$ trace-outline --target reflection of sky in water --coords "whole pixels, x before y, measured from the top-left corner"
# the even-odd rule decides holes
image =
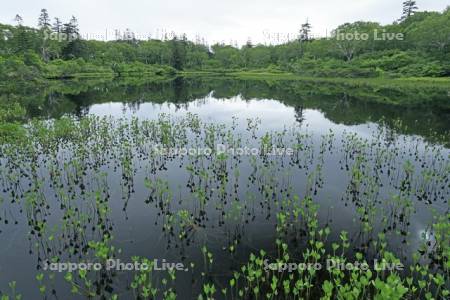
[[[271,131],[278,131],[295,124],[299,110],[291,106],[287,106],[276,100],[261,99],[245,100],[239,95],[228,99],[218,99],[213,97],[211,92],[210,96],[187,103],[177,104],[168,102],[160,104],[152,103],[131,104],[115,102],[91,105],[89,113],[100,116],[129,117],[135,116],[139,118],[156,119],[160,113],[169,113],[173,116],[182,117],[189,112],[198,115],[204,122],[216,122],[226,124],[231,124],[233,117],[238,117],[238,121],[241,128],[245,128],[248,118],[258,118],[262,121],[259,126],[260,132]],[[336,124],[325,117],[324,113],[315,109],[304,109],[302,128],[313,134],[314,143],[319,144],[321,140],[321,136],[329,133],[331,129],[339,140],[344,132],[355,133],[361,138],[369,140],[373,139],[377,124],[369,122],[367,124],[355,125]],[[340,211],[332,216],[336,224],[351,224],[354,217],[354,211],[343,206],[339,199],[342,192],[343,183],[338,183],[344,179],[333,170],[325,168],[327,193],[320,193],[321,208],[325,214],[330,211]],[[413,237],[412,246],[417,247],[426,223],[424,221],[431,217],[427,207],[420,203],[415,203],[419,211],[410,226],[411,232],[416,233]],[[417,145],[417,139],[421,141],[418,145],[419,151],[424,151],[425,144],[422,138],[417,137],[400,135],[396,141],[397,145],[406,149],[413,145]],[[297,182],[296,185],[302,192],[305,187],[303,182]],[[434,206],[439,209],[444,209],[444,204],[435,202]],[[386,200],[389,195],[383,195],[380,200]],[[338,158],[330,157],[330,161]],[[445,148],[444,153],[449,151]],[[333,165],[329,160],[328,164]]]
[[[110,116],[120,118],[130,118],[135,116],[144,119],[156,119],[160,113],[169,113],[176,117],[182,117],[189,113],[197,114],[204,122],[230,124],[234,117],[238,117],[240,130],[246,128],[248,118],[257,118],[261,119],[260,131],[279,131],[296,123],[300,109],[287,105],[275,100],[245,100],[240,96],[224,99],[213,98],[211,92],[210,96],[187,103],[178,104],[167,102],[160,104],[148,102],[139,104],[115,102],[91,105],[88,113],[99,116]],[[156,209],[142,202],[148,197],[148,190],[144,186],[143,181],[147,174],[140,169],[136,175],[135,187],[136,192],[129,201],[126,212],[123,212],[122,189],[122,177],[115,173],[110,175],[108,180],[109,192],[113,197],[109,204],[112,211],[111,215],[114,222],[115,243],[122,249],[125,257],[135,255],[158,258],[165,257],[175,262],[179,257],[176,249],[167,250],[163,234],[154,223],[158,218]],[[337,241],[340,230],[359,232],[359,223],[352,221],[358,217],[352,204],[347,207],[341,199],[348,184],[347,172],[338,170],[338,160],[343,156],[336,148],[334,153],[326,155],[323,169],[325,185],[313,199],[320,204],[319,213],[321,225],[332,215],[333,238]],[[0,290],[11,279],[22,278],[22,286],[27,287],[35,282],[35,273],[29,270],[36,265],[33,255],[26,255],[30,242],[23,238],[27,233],[26,220],[22,220],[17,227],[4,227],[5,232],[0,235],[5,241],[0,251]],[[304,109],[302,128],[313,134],[314,145],[319,145],[322,135],[329,133],[330,128],[336,134],[338,142],[344,131],[355,133],[360,137],[370,139],[377,125],[373,123],[352,126],[335,123],[326,118],[322,111],[314,109]],[[264,212],[257,210],[255,222],[246,224],[239,255],[247,260],[248,254],[243,249],[270,248],[275,237],[274,231],[275,225],[273,218],[267,221]],[[397,241],[393,248],[399,247],[405,256],[418,247],[432,217],[428,206],[417,201],[408,230],[411,234],[407,247]],[[224,228],[209,228],[196,232],[197,243],[210,242],[219,269],[226,269],[230,258],[221,248],[225,240]],[[184,186],[188,179],[186,172],[178,172],[178,162],[169,163],[167,172],[162,171],[157,174],[169,181],[173,190],[177,190],[180,183]],[[402,149],[409,149],[416,145],[422,154],[426,145],[421,137],[399,136],[395,142]],[[292,177],[293,191],[301,197],[305,196],[307,180],[303,170],[295,170]],[[187,250],[187,256],[199,266],[203,259],[198,248],[190,246]],[[183,204],[173,203],[173,209],[189,207],[192,197],[183,197]],[[448,205],[438,201],[431,206],[441,212],[448,210]],[[59,222],[61,218],[56,209],[51,216],[54,223]],[[380,202],[389,201],[388,189],[379,198]],[[192,289],[190,279],[184,281],[187,286],[178,290],[188,291]],[[245,171],[245,163],[241,171],[243,178],[247,178],[249,170]],[[211,218],[215,217],[215,207],[209,206]],[[444,155],[449,153],[449,149],[443,149]],[[402,154],[407,158],[414,159],[407,154]],[[33,297],[27,293],[25,299]],[[230,221],[228,225],[237,225]],[[413,161],[416,168],[418,163]],[[29,293],[35,290],[28,289]]]
[[[143,103],[131,106],[128,104],[113,102],[93,105],[89,108],[89,113],[100,116],[127,117],[135,116],[139,118],[156,119],[160,113],[168,113],[177,117],[186,115],[188,112],[199,115],[202,120],[208,122],[217,122],[227,124],[232,123],[232,117],[238,117],[241,122],[245,122],[249,118],[259,118],[261,121],[260,129],[268,131],[273,130],[280,130],[287,126],[293,125],[296,121],[296,112],[294,107],[289,107],[278,101],[265,99],[243,100],[241,96],[236,96],[229,99],[218,99],[208,95],[206,98],[196,100],[190,103],[177,105],[173,103],[166,102],[161,104],[151,103]],[[373,126],[361,125],[351,126],[336,124],[326,118],[323,113],[318,110],[308,109],[303,109],[304,126],[308,127],[309,131],[318,134],[323,134],[328,133],[330,128],[337,132],[341,132],[345,130],[348,132],[356,132],[362,137],[369,138],[373,129]]]
[[[170,113],[177,116],[185,115],[188,112],[199,115],[204,121],[211,121],[227,123],[231,121],[232,116],[237,116],[242,119],[259,117],[264,125],[270,127],[279,128],[286,124],[291,124],[295,122],[294,113],[294,109],[286,106],[277,101],[271,100],[256,100],[244,101],[239,96],[225,100],[221,100],[210,97],[185,104],[180,105],[178,110],[175,103],[165,103],[161,104],[149,103],[140,104],[138,109],[134,111],[126,104],[118,103],[96,104],[90,107],[90,113],[103,116],[110,115],[117,117],[129,116],[133,115],[142,118],[156,119],[160,113]]]

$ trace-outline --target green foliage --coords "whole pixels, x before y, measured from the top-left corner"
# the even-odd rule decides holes
[[[39,63],[34,60],[35,56],[34,54],[27,52],[21,57],[12,56],[5,58],[0,57],[0,81],[4,84],[5,82],[18,80],[23,81],[32,80],[38,78],[40,75],[38,67]]]
[[[450,12],[449,11],[435,16],[429,16],[419,23],[415,23],[410,26],[408,32],[408,39],[411,40],[415,47],[427,53],[429,53],[435,56],[441,57],[450,52]]]
[[[74,39],[76,40],[70,41],[62,48],[61,52],[62,56],[66,59],[70,59],[81,58],[88,59],[91,52],[88,42],[78,39]]]
[[[357,58],[353,63],[363,68],[376,68],[383,72],[386,72],[392,75],[410,77],[441,77],[446,75],[449,68],[437,60],[431,60],[426,58],[419,52],[392,50],[387,50],[363,55]]]
[[[11,123],[3,123],[1,124],[0,125],[0,143],[8,143],[13,142],[17,143],[24,140],[26,137],[26,132],[21,124]]]
[[[214,55],[214,58],[217,64],[217,67],[229,69],[238,68],[242,65],[241,59],[240,52],[237,48],[231,46],[227,46],[215,45],[212,47]]]
[[[360,21],[341,25],[334,30],[332,37],[315,39],[308,37],[278,45],[254,45],[250,43],[240,48],[222,44],[217,44],[210,47],[204,43],[190,41],[184,36],[175,36],[169,40],[150,40],[122,39],[106,42],[80,39],[76,19],[72,18],[68,23],[50,26],[48,12],[42,9],[39,21],[40,27],[37,29],[24,26],[20,23],[16,26],[0,24],[0,80],[22,80],[77,77],[81,74],[96,75],[115,74],[119,76],[143,73],[156,75],[163,74],[172,74],[177,70],[213,71],[224,70],[244,71],[248,70],[289,71],[305,76],[328,77],[371,77],[380,76],[439,77],[450,76],[450,9],[443,12],[417,12],[414,4],[408,5],[401,22],[385,25],[377,23]],[[382,33],[402,34],[403,39],[379,39]],[[311,24],[304,24],[302,34],[303,38],[308,30]],[[351,39],[345,38],[346,33],[359,37]],[[368,38],[360,38],[365,33]]]
[[[79,59],[65,61],[60,59],[54,60],[45,65],[44,72],[44,76],[47,78],[69,78],[74,77],[78,74],[92,74],[113,75],[112,69],[107,67],[95,65],[87,62],[81,58],[77,58]]]
[[[0,104],[0,143],[24,140],[26,132],[20,122],[24,120],[26,112],[24,108],[17,103],[4,103],[3,100]]]
[[[0,102],[0,123],[7,122],[11,122],[23,120],[25,117],[26,112],[24,108],[17,103],[8,103]]]
[[[172,75],[176,73],[175,69],[169,66],[148,65],[143,63],[137,62],[128,64],[122,63],[116,64],[112,64],[112,69],[117,75],[122,76],[133,76],[133,75],[137,76],[147,74],[151,74],[161,76],[168,75]]]
[[[292,65],[291,70],[294,73],[299,74],[303,76],[324,77],[345,77],[343,78],[362,77],[364,78],[369,77],[375,77],[379,75],[375,68],[371,66],[367,67],[362,67],[342,61],[343,60],[331,59],[326,60],[305,58],[298,61]]]
[[[401,68],[417,62],[418,55],[417,53],[405,52],[397,50],[387,50],[373,53],[369,53],[362,55],[356,59],[355,58],[355,63],[359,66],[364,68],[366,67],[379,68],[385,71],[395,71]]]
[[[381,25],[373,22],[364,22],[360,21],[353,23],[347,23],[340,26],[332,33],[333,37],[332,38],[335,50],[342,59],[349,61],[361,54],[376,50],[378,45],[380,42],[375,39],[375,31],[381,31]],[[362,35],[367,34],[367,39]]]

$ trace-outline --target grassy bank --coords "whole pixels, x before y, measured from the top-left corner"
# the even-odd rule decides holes
[[[189,77],[196,76],[227,76],[240,79],[263,80],[291,80],[304,81],[327,82],[346,83],[374,85],[386,85],[390,84],[415,86],[418,84],[431,85],[429,84],[438,85],[445,85],[450,87],[450,77],[439,78],[431,77],[412,77],[390,78],[386,77],[364,78],[346,78],[324,77],[319,77],[303,76],[287,72],[273,72],[257,70],[252,71],[221,71],[217,72],[211,71],[187,71],[178,73],[181,75]]]

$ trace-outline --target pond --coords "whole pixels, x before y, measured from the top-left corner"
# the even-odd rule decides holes
[[[373,99],[417,97],[413,91],[376,91],[364,88],[350,89],[335,84],[218,79],[179,79],[161,82],[117,82],[69,83],[21,93],[14,90],[5,97],[21,97],[29,116],[37,119],[26,124],[28,138],[19,144],[2,145],[0,156],[0,203],[2,210],[0,217],[0,290],[9,293],[15,290],[28,300],[46,296],[67,299],[97,297],[131,299],[154,293],[156,299],[170,298],[170,293],[176,293],[179,299],[193,299],[210,292],[204,283],[213,283],[217,298],[251,298],[247,289],[242,292],[230,283],[239,271],[248,275],[242,266],[248,264],[251,254],[259,255],[261,249],[270,262],[276,262],[282,248],[291,254],[289,261],[302,262],[310,241],[321,242],[328,253],[334,248],[333,244],[348,240],[349,246],[343,257],[350,259],[360,252],[369,263],[380,256],[379,244],[392,253],[406,266],[414,264],[414,256],[419,252],[421,261],[430,265],[430,272],[437,274],[448,271],[439,251],[443,237],[436,234],[434,223],[448,221],[450,154],[449,146],[450,118],[446,96],[435,91],[429,95],[437,105],[424,104],[410,107],[382,103]],[[178,263],[181,271],[153,270],[151,278],[138,270],[93,270],[70,272],[43,269],[49,266],[64,268],[69,264],[104,262],[109,257],[127,264],[146,259],[156,262],[164,269],[164,263]],[[317,278],[326,277],[325,273],[318,272]],[[315,290],[307,293],[314,298]]]

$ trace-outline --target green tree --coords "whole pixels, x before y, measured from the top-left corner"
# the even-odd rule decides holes
[[[311,37],[310,35],[312,27],[307,18],[306,23],[305,23],[301,25],[300,33],[299,37],[300,41],[304,41],[306,42],[310,41]]]
[[[242,56],[243,66],[246,68],[250,67],[251,57],[251,49],[253,48],[253,44],[250,38],[249,38],[246,43],[247,44],[243,46],[241,50]]]
[[[14,19],[14,20],[17,24],[17,26],[22,26],[23,22],[23,18],[18,14],[17,13]]]
[[[63,27],[62,32],[68,35],[69,36],[79,35],[78,21],[77,20],[73,15],[72,17],[68,23],[63,24]]]
[[[410,28],[408,34],[408,38],[417,48],[426,52],[436,54],[441,56],[450,53],[450,10],[448,10],[442,14],[427,17],[421,22]]]
[[[46,9],[42,9],[40,15],[38,19],[38,26],[41,32],[42,37],[43,35],[42,41],[40,46],[41,50],[42,59],[46,62],[48,62],[49,58],[48,40],[47,39],[51,26],[50,22],[50,18],[47,10]]]
[[[172,57],[171,62],[171,66],[176,69],[178,70],[182,70],[184,66],[186,55],[186,44],[184,39],[182,40],[178,40],[176,36],[170,41],[170,46]]]
[[[86,41],[79,39],[75,39],[68,42],[65,47],[63,47],[62,51],[62,55],[65,59],[69,59],[80,58],[89,59],[91,55],[88,44]]]
[[[238,67],[242,64],[241,57],[239,49],[233,47],[228,45],[223,45],[217,44],[212,46],[213,56],[220,64],[222,68],[234,68]]]
[[[332,33],[335,49],[338,53],[348,61],[352,60],[356,56],[365,52],[375,50],[375,45],[374,34],[376,30],[381,30],[380,24],[372,22],[364,22],[361,21],[353,23],[347,23],[340,26]]]
[[[417,7],[416,1],[412,0],[408,0],[403,2],[403,12],[402,16],[400,20],[402,21],[405,20],[411,16],[418,10],[418,5]]]
[[[21,16],[20,15],[16,15],[15,20],[17,24],[15,31],[13,35],[12,41],[14,45],[14,52],[17,53],[23,53],[32,48],[33,47],[33,43],[31,35],[32,35],[32,31],[21,24],[23,24],[23,20]]]
[[[62,24],[61,20],[57,17],[55,17],[53,25],[53,28],[52,28],[54,32],[58,33],[62,33],[63,24]]]
[[[39,29],[44,30],[50,29],[51,27],[49,15],[47,10],[46,9],[42,9],[38,20],[38,25]]]

